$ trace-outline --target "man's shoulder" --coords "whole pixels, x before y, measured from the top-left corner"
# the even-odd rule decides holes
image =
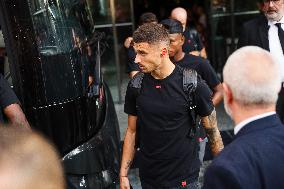
[[[237,173],[237,170],[247,167],[250,162],[247,161],[247,159],[246,155],[247,155],[246,151],[247,151],[242,144],[243,143],[235,140],[232,143],[228,144],[218,156],[212,161],[211,166],[210,164],[211,169],[215,169],[217,171],[221,169],[226,170],[229,172],[236,173]]]
[[[190,58],[191,63],[192,62],[202,63],[207,62],[207,59],[203,58],[204,57],[196,56],[191,54],[187,54],[185,55],[189,60]]]
[[[183,67],[187,67],[187,64],[190,68],[190,64],[194,64],[197,65],[205,63],[207,63],[207,60],[201,57],[189,54],[185,54],[184,58],[179,62],[183,62]]]
[[[269,138],[273,136],[273,138],[281,138],[275,135],[275,130],[280,127],[272,127],[264,129],[257,129],[258,125],[251,125],[256,130],[246,132],[245,134],[237,134],[232,142],[226,146],[223,150],[214,160],[212,164],[218,166],[222,165],[232,167],[244,167],[251,163],[250,161],[254,161],[253,158],[260,158],[264,154],[265,149],[269,149],[268,152],[274,148],[274,140],[270,140]],[[267,144],[268,139],[269,140],[271,141]],[[258,157],[254,155],[258,153]],[[266,124],[267,126],[267,121]],[[284,138],[283,141],[284,143]]]
[[[249,20],[242,25],[246,28],[256,29],[252,27],[254,26],[257,26],[262,25],[268,22],[267,21],[267,20],[265,16],[264,15],[261,15],[257,16],[257,17],[250,20]]]
[[[141,85],[145,75],[143,72],[137,72],[131,80],[129,81],[128,86],[131,88],[141,88]]]

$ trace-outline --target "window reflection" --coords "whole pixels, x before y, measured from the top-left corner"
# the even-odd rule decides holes
[[[36,34],[37,43],[41,54],[49,55],[70,52],[74,47],[78,41],[75,39],[83,39],[90,34],[91,30],[91,25],[87,13],[85,0],[74,1],[72,2],[65,0],[66,1],[46,0],[31,0],[29,3],[33,23]]]
[[[29,0],[29,7],[32,19],[35,36],[42,64],[41,66],[46,88],[49,89],[45,92],[48,97],[48,101],[57,101],[61,99],[73,98],[82,94],[87,96],[90,85],[96,84],[100,81],[95,80],[95,63],[96,49],[93,41],[95,34],[93,28],[93,23],[88,3],[86,0]]]

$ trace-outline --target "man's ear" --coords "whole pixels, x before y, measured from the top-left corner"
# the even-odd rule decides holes
[[[185,41],[185,38],[183,34],[181,37],[181,42],[182,44],[180,45],[183,45]]]
[[[223,90],[225,98],[226,96],[227,102],[227,103],[231,103],[233,100],[234,99],[233,94],[229,86],[225,83],[221,84],[223,85]]]
[[[167,48],[162,48],[161,51],[161,55],[164,56],[167,54]]]

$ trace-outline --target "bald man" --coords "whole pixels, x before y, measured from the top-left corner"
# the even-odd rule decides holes
[[[206,51],[202,43],[200,36],[197,31],[196,29],[187,27],[187,12],[184,8],[178,7],[174,9],[173,9],[170,17],[179,21],[182,23],[184,32],[185,40],[183,47],[183,52],[187,53],[188,54],[189,53],[196,56],[200,56],[204,58],[207,58]]]
[[[65,189],[65,184],[63,171],[59,157],[53,146],[49,144],[46,140],[39,135],[29,130],[20,127],[0,125],[0,188],[3,189]]]

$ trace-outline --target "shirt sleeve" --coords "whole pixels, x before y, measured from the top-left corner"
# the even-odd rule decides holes
[[[206,84],[203,80],[198,80],[197,87],[195,92],[196,108],[196,112],[199,116],[204,117],[210,115],[213,110],[214,110],[214,106],[212,100],[212,93],[208,86]]]
[[[201,63],[200,64],[201,69],[199,70],[203,73],[201,74],[200,74],[202,78],[203,79],[204,79],[212,91],[219,83],[220,85],[220,80],[219,80],[217,75],[215,71],[211,65],[209,61],[205,60],[207,61],[205,61]]]
[[[2,109],[2,110],[8,106],[12,104],[20,104],[18,99],[14,92],[11,88],[7,81],[4,78],[2,74],[0,74],[0,105]]]
[[[132,116],[137,116],[136,101],[137,95],[138,95],[137,91],[138,90],[132,87],[130,87],[130,84],[131,80],[128,84],[125,98],[124,111],[127,114],[134,115]]]

